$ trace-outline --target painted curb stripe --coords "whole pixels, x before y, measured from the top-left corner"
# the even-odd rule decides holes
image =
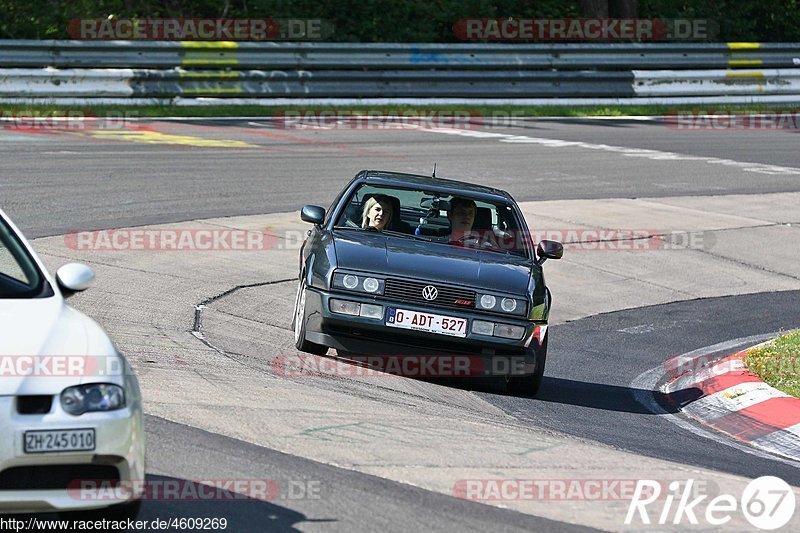
[[[780,430],[760,438],[751,441],[752,445],[757,446],[794,458],[798,458],[798,441],[800,441],[800,424]]]
[[[746,442],[750,442],[764,437],[772,433],[800,424],[800,399],[792,397],[782,397],[767,400],[716,419],[709,425],[732,436],[737,439]]]
[[[788,395],[771,387],[765,383],[760,381],[740,383],[726,389],[698,399],[685,407],[686,412],[704,420],[712,420],[772,398],[788,397]]]
[[[699,383],[688,388],[683,388],[669,394],[671,400],[678,406],[685,406],[689,403],[736,386],[743,383],[758,383],[763,382],[758,377],[748,373],[740,372],[732,372]]]
[[[747,372],[746,367],[740,357],[734,356],[729,356],[711,363],[707,363],[693,369],[691,364],[684,374],[679,375],[675,380],[670,383],[669,388],[672,391],[678,392],[682,389],[686,389],[693,388],[703,390],[709,388],[709,392],[704,392],[704,395],[711,394],[721,389],[714,388],[710,385],[704,388],[704,384],[710,383],[714,379],[723,376],[732,372]],[[672,371],[677,372],[682,369],[679,367]]]

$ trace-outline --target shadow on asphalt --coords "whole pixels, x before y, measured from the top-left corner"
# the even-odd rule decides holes
[[[610,411],[650,415],[680,412],[678,407],[696,399],[703,393],[697,388],[688,388],[670,396],[659,391],[587,382],[555,377],[549,377],[545,375],[538,393],[535,397],[514,395],[506,392],[505,381],[500,377],[487,378],[483,377],[473,378],[427,378],[412,376],[403,376],[407,378],[458,389],[523,398],[539,401],[557,403]],[[342,354],[321,356],[327,359],[338,360],[364,367],[369,365],[352,360],[353,354]],[[655,412],[641,404],[640,398],[647,398],[660,407],[661,412]],[[374,370],[384,370],[378,367]]]
[[[648,409],[636,399],[642,395],[649,395],[665,412],[674,413],[679,411],[663,392],[620,386],[592,383],[560,378],[549,377],[545,376],[542,383],[541,388],[534,400],[558,403],[611,411],[641,414],[657,414]]]
[[[651,415],[679,412],[675,400],[658,391],[595,383],[545,376],[538,393],[535,397],[517,396],[507,393],[502,379],[454,380],[427,380],[440,385],[478,392],[496,394],[511,397],[518,397],[535,401],[557,403],[610,411]],[[660,413],[656,413],[642,405],[636,398],[649,397],[664,410]],[[700,395],[702,391],[692,388],[680,392],[686,395]]]
[[[148,522],[147,530],[164,530],[173,531],[201,529],[223,530],[241,532],[259,532],[267,531],[288,532],[301,531],[294,526],[302,523],[315,522],[335,522],[335,520],[313,520],[298,512],[268,501],[271,490],[266,490],[266,498],[253,498],[231,490],[212,490],[214,484],[224,489],[223,480],[210,480],[203,483],[172,477],[148,474],[146,478],[148,495],[145,499],[137,516],[131,520]],[[40,521],[70,520],[75,521],[104,520],[122,520],[117,516],[111,516],[102,511],[95,512],[51,513],[0,515],[5,518],[24,520],[34,517]],[[227,521],[223,528],[220,522],[211,522],[215,519]],[[105,531],[124,531],[111,527]],[[201,525],[194,528],[188,524]]]

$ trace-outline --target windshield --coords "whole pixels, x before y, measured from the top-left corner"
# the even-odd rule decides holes
[[[396,236],[412,239],[422,239],[439,244],[470,248],[529,257],[529,248],[526,235],[515,208],[511,204],[493,202],[468,196],[415,189],[398,188],[363,184],[355,191],[333,226],[340,229],[379,231]]]
[[[19,240],[2,218],[0,218],[0,299],[19,298],[30,298],[39,296],[42,291],[45,282],[41,273]]]

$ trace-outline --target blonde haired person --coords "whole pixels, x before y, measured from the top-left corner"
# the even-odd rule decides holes
[[[380,230],[384,229],[389,223],[392,217],[392,204],[388,199],[380,196],[371,196],[365,203],[362,214],[362,228],[373,227]]]

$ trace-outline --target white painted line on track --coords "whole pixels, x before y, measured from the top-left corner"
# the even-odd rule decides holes
[[[800,168],[787,167],[704,156],[695,156],[657,150],[634,148],[620,146],[547,138],[532,137],[526,136],[452,128],[421,128],[420,131],[478,138],[494,138],[501,142],[527,144],[534,144],[554,148],[571,147],[617,153],[627,157],[639,157],[652,160],[685,161],[692,161],[738,168],[743,171],[771,175],[800,175]]]

